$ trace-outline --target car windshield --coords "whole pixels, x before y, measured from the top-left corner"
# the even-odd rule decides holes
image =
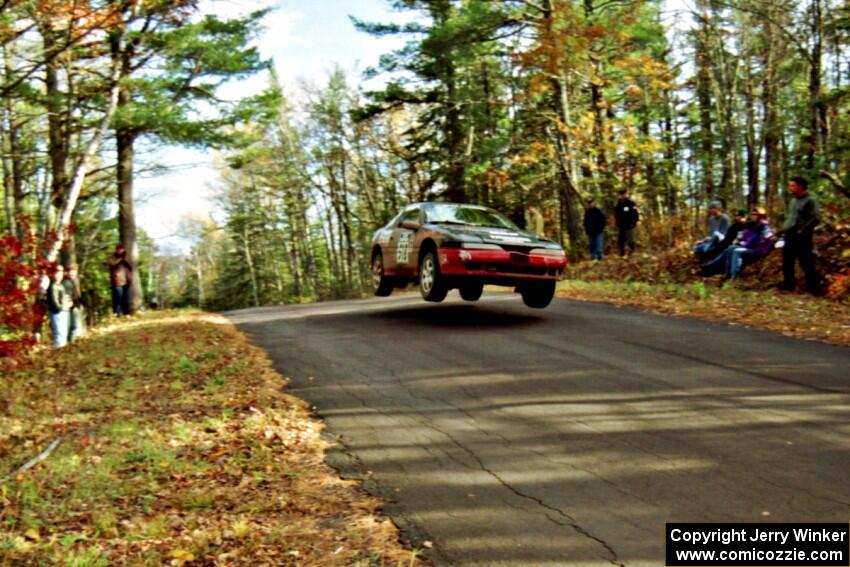
[[[443,223],[505,228],[515,230],[519,228],[505,216],[491,209],[481,207],[443,204],[430,205],[426,210],[426,221],[432,223]]]

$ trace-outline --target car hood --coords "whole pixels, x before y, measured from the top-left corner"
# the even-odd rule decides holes
[[[531,232],[506,228],[437,224],[429,224],[428,228],[438,231],[447,237],[456,239],[462,242],[481,242],[502,245],[521,245],[560,249],[561,247],[556,243]]]

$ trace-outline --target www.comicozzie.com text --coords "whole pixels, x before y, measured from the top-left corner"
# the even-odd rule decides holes
[[[750,529],[746,528],[730,529],[721,529],[705,531],[692,531],[675,528],[670,533],[670,539],[677,542],[681,541],[693,543],[721,543],[725,545],[734,542],[776,542],[785,545],[793,534],[794,542],[841,542],[846,541],[847,531],[819,530],[814,530],[810,528],[780,529]]]

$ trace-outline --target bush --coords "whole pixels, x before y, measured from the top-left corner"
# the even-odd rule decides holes
[[[24,227],[25,238],[21,241],[13,235],[0,235],[0,357],[14,357],[32,347],[36,341],[35,333],[42,325],[46,312],[43,302],[39,300],[39,282],[44,275],[50,272],[54,264],[47,261],[40,253],[41,244],[36,236]]]

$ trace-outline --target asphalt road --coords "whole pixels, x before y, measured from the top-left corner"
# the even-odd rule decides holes
[[[331,436],[341,445],[328,456],[344,476],[364,479],[367,489],[387,499],[386,510],[414,542],[433,541],[432,558],[441,565],[663,565],[665,522],[850,522],[850,349],[689,319],[661,317],[606,305],[557,300],[546,310],[528,310],[514,294],[489,295],[473,305],[461,302],[454,291],[444,304],[426,304],[415,294],[368,300],[244,310],[225,314],[270,354],[276,368],[292,380],[291,391],[315,405]]]

